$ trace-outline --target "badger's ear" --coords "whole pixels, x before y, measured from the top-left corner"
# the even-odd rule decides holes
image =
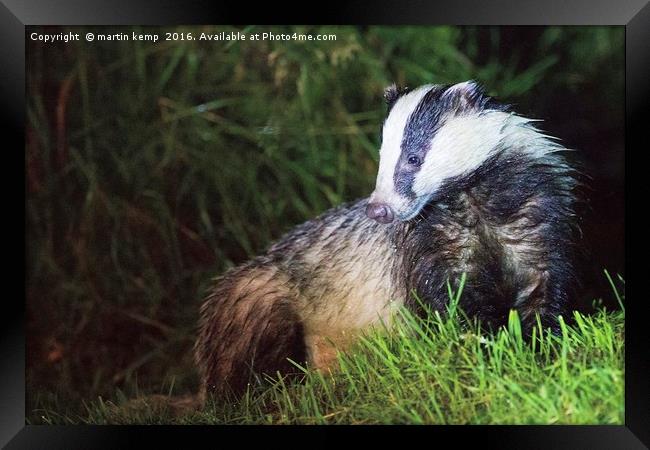
[[[470,80],[453,85],[448,88],[444,95],[458,110],[467,110],[482,107],[487,99],[487,98],[483,89],[475,80]]]
[[[402,96],[409,92],[409,87],[399,87],[394,83],[388,87],[384,91],[384,99],[388,107],[388,111],[389,113],[397,100]]]

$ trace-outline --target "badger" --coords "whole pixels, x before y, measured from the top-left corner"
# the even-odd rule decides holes
[[[263,254],[231,270],[216,280],[200,310],[199,331],[194,350],[201,381],[200,397],[228,392],[242,393],[254,374],[290,373],[294,368],[289,360],[300,361],[320,371],[336,367],[337,352],[349,347],[362,332],[378,324],[390,324],[398,307],[419,311],[421,304],[443,313],[449,301],[447,283],[457,284],[464,273],[466,281],[459,305],[465,313],[491,328],[503,325],[510,310],[517,310],[526,334],[540,321],[545,328],[558,329],[558,318],[566,309],[575,289],[576,212],[578,176],[558,140],[539,131],[532,120],[512,112],[510,107],[488,96],[475,81],[449,85],[428,84],[412,90],[391,85],[384,93],[388,112],[382,127],[379,167],[374,191],[368,198],[340,205],[290,231]]]

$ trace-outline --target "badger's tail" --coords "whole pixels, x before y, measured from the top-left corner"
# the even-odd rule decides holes
[[[198,338],[195,347],[195,358],[201,377],[200,401],[204,402],[207,395],[242,394],[252,380],[252,376],[296,373],[297,369],[288,359],[298,362],[305,362],[306,356],[303,326],[295,310],[296,293],[287,277],[274,266],[254,263],[234,269],[222,277],[201,307]]]

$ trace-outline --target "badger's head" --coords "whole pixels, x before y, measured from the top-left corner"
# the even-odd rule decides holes
[[[504,111],[505,107],[498,104],[484,94],[475,82],[470,81],[450,86],[426,85],[409,92],[392,86],[386,89],[385,96],[388,106],[388,115],[383,125],[379,168],[375,189],[370,198],[365,214],[382,223],[389,223],[395,219],[406,221],[415,217],[427,203],[435,199],[445,186],[469,176],[498,152],[504,123],[509,115]]]

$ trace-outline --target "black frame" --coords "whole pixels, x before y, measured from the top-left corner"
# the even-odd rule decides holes
[[[16,168],[22,163],[19,148],[24,147],[25,89],[25,25],[151,25],[241,23],[303,23],[465,25],[624,25],[626,30],[626,201],[628,204],[632,148],[647,152],[647,138],[641,117],[648,109],[650,70],[650,6],[647,0],[457,0],[432,3],[415,0],[370,2],[353,1],[347,4],[324,2],[317,16],[311,16],[293,6],[283,8],[274,3],[259,5],[212,3],[199,1],[171,2],[166,0],[92,1],[3,0],[0,10],[0,44],[3,76],[0,81],[2,123],[6,125],[3,138],[11,137],[14,145],[7,146],[5,155],[12,155]],[[385,427],[255,427],[256,434],[270,435],[282,434],[287,443],[311,443],[300,438],[322,435],[321,444],[335,441],[326,437],[331,433],[363,432],[365,439],[382,439],[388,431],[417,433],[431,445],[451,439],[454,444],[472,440],[484,448],[544,448],[635,449],[650,446],[650,357],[647,344],[650,340],[641,310],[642,297],[636,295],[626,307],[626,347],[625,426],[488,426]],[[194,442],[186,427],[105,427],[25,426],[25,382],[24,287],[21,301],[9,296],[0,315],[3,319],[0,344],[3,366],[0,387],[0,444],[9,448],[114,448],[156,443],[179,446]],[[229,431],[240,442],[248,440],[250,427],[191,427],[192,432],[209,433]],[[4,203],[11,200],[16,210],[24,212],[24,201],[11,193],[16,184],[12,177],[3,177]],[[18,235],[20,223],[13,215],[6,214],[2,224],[16,227],[8,236]],[[25,185],[24,172],[13,171],[15,176]],[[626,264],[628,272],[633,268],[629,263],[630,254],[626,244]],[[635,277],[627,273],[627,292]],[[629,208],[625,208],[626,224],[630,227]]]

